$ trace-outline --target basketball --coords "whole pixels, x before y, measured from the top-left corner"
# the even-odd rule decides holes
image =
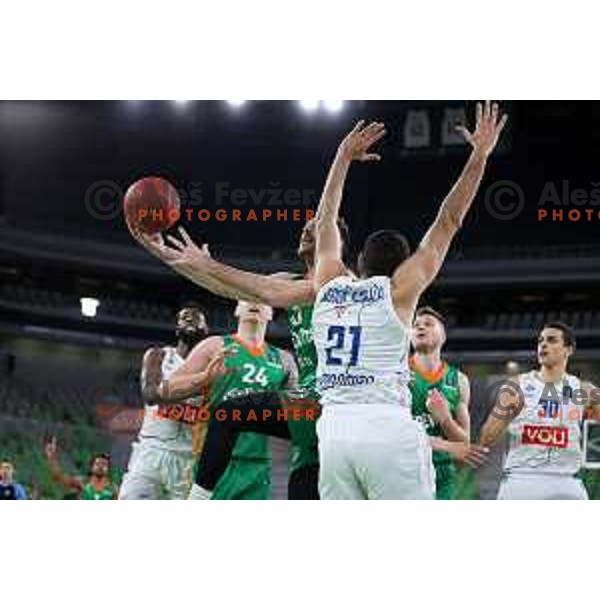
[[[128,188],[124,198],[124,211],[127,222],[145,233],[152,234],[161,232],[169,228],[179,219],[180,199],[176,189],[165,179],[158,177],[147,177],[137,181]]]

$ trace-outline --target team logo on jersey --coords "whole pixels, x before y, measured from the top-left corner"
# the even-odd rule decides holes
[[[524,445],[534,445],[552,448],[568,448],[568,429],[563,427],[556,427],[532,425],[524,425],[522,433],[521,443]]]
[[[344,316],[348,308],[349,307],[345,305],[341,305],[339,306],[335,306],[334,308],[336,315],[337,318],[340,319]]]

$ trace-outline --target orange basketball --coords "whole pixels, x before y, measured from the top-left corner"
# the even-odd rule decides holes
[[[147,177],[137,181],[128,188],[124,198],[124,209],[125,217],[129,224],[148,234],[154,234],[165,230],[172,226],[180,218],[180,199],[176,189],[165,179],[158,177]]]

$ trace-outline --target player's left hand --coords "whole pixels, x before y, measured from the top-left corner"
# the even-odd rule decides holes
[[[382,157],[378,154],[369,152],[370,147],[382,138],[386,133],[384,123],[376,122],[371,123],[365,127],[364,120],[360,120],[348,135],[344,139],[339,146],[338,153],[345,157],[349,161],[355,160],[360,162],[373,161],[379,161]]]
[[[452,418],[447,400],[443,394],[438,389],[433,389],[430,393],[426,403],[426,406],[435,423],[441,423]]]

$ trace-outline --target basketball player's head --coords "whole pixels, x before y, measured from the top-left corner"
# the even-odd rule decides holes
[[[254,326],[262,325],[266,326],[273,318],[273,310],[270,306],[263,304],[244,301],[239,301],[234,314],[240,323],[248,323]]]
[[[110,469],[111,460],[109,454],[100,454],[93,457],[90,462],[90,475],[98,477],[108,477]]]
[[[307,221],[301,233],[300,239],[297,251],[297,255],[299,259],[306,263],[310,263],[314,262],[316,250],[316,221],[314,220]],[[344,261],[347,257],[350,245],[350,240],[349,229],[344,219],[340,217],[337,222],[342,242],[342,250]]]
[[[189,346],[194,346],[208,335],[208,328],[205,314],[202,308],[194,302],[187,302],[181,306],[176,316],[176,334],[177,338],[185,343]]]
[[[0,482],[7,484],[11,483],[13,478],[14,470],[13,464],[7,461],[3,461],[5,462],[0,463]]]
[[[379,230],[368,236],[359,255],[358,262],[358,273],[361,278],[366,278],[374,276],[384,276],[391,277],[396,269],[410,254],[410,250],[408,242],[404,235],[397,231],[393,230]]]
[[[411,341],[415,352],[425,354],[433,352],[442,348],[446,340],[445,324],[442,315],[430,306],[422,306],[416,312],[412,332],[412,336]]]
[[[556,321],[545,324],[538,336],[537,354],[540,366],[544,366],[549,368],[559,366],[565,368],[570,357],[574,352],[576,343],[574,334],[571,328],[563,322]]]

